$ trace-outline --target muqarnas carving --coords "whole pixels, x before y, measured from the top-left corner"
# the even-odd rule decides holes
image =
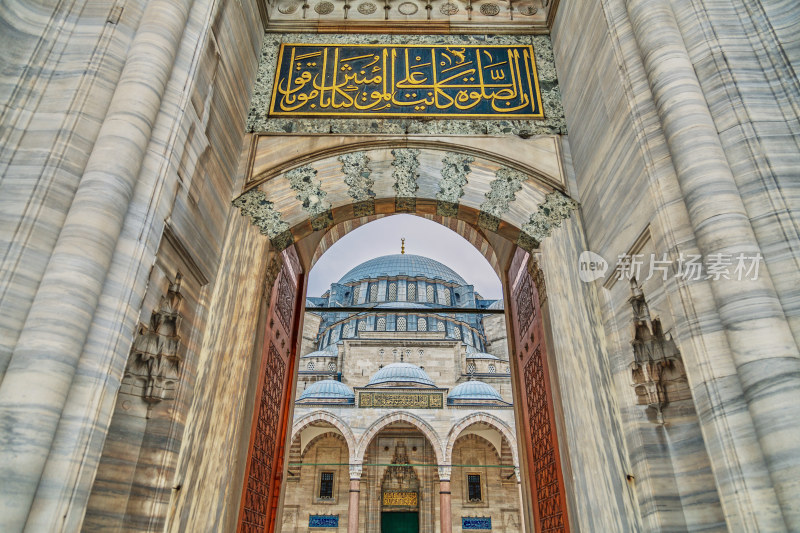
[[[158,308],[154,309],[148,325],[141,324],[128,360],[125,378],[140,395],[144,401],[153,404],[166,400],[172,400],[176,397],[177,387],[180,376],[180,367],[183,357],[179,331],[182,318],[180,312],[182,297],[180,293],[182,275],[178,274],[174,283],[171,283],[166,294],[161,298]]]
[[[669,335],[664,333],[659,319],[652,319],[643,292],[634,279],[631,283],[632,295],[629,300],[633,308],[634,337],[631,342],[634,353],[634,360],[631,366],[633,384],[638,404],[648,406],[648,418],[663,422],[663,410],[672,403],[682,400],[690,399],[691,395],[681,355],[675,343]]]

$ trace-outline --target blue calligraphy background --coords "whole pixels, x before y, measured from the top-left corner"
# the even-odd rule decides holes
[[[462,529],[479,530],[492,530],[491,517],[462,517]]]
[[[339,515],[310,515],[309,520],[309,527],[338,527],[339,523]]]
[[[425,46],[383,45],[328,45],[284,44],[281,48],[270,110],[272,116],[413,116],[492,118],[543,118],[539,88],[531,46],[464,45],[460,46],[431,45]]]

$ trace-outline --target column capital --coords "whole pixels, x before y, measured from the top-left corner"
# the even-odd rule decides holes
[[[349,466],[350,479],[360,479],[362,474],[362,467],[363,467],[362,463],[351,463]]]
[[[440,481],[450,481],[452,468],[451,466],[438,466],[438,473]]]

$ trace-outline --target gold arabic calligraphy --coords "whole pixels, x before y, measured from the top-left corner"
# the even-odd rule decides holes
[[[532,48],[528,46],[373,46],[347,46],[282,44],[270,113],[276,115],[415,115],[489,117],[493,115],[538,118],[542,116]]]

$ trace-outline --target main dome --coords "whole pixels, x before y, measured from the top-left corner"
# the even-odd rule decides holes
[[[468,284],[463,278],[450,268],[439,262],[426,257],[410,254],[395,254],[375,258],[367,261],[353,268],[340,279],[338,283],[343,284],[368,278],[405,276],[414,277],[423,277],[431,279],[438,279],[460,285]]]
[[[374,374],[369,381],[367,386],[372,386],[391,383],[403,384],[407,383],[424,385],[434,387],[435,383],[430,378],[422,368],[409,363],[401,362],[387,365]]]

